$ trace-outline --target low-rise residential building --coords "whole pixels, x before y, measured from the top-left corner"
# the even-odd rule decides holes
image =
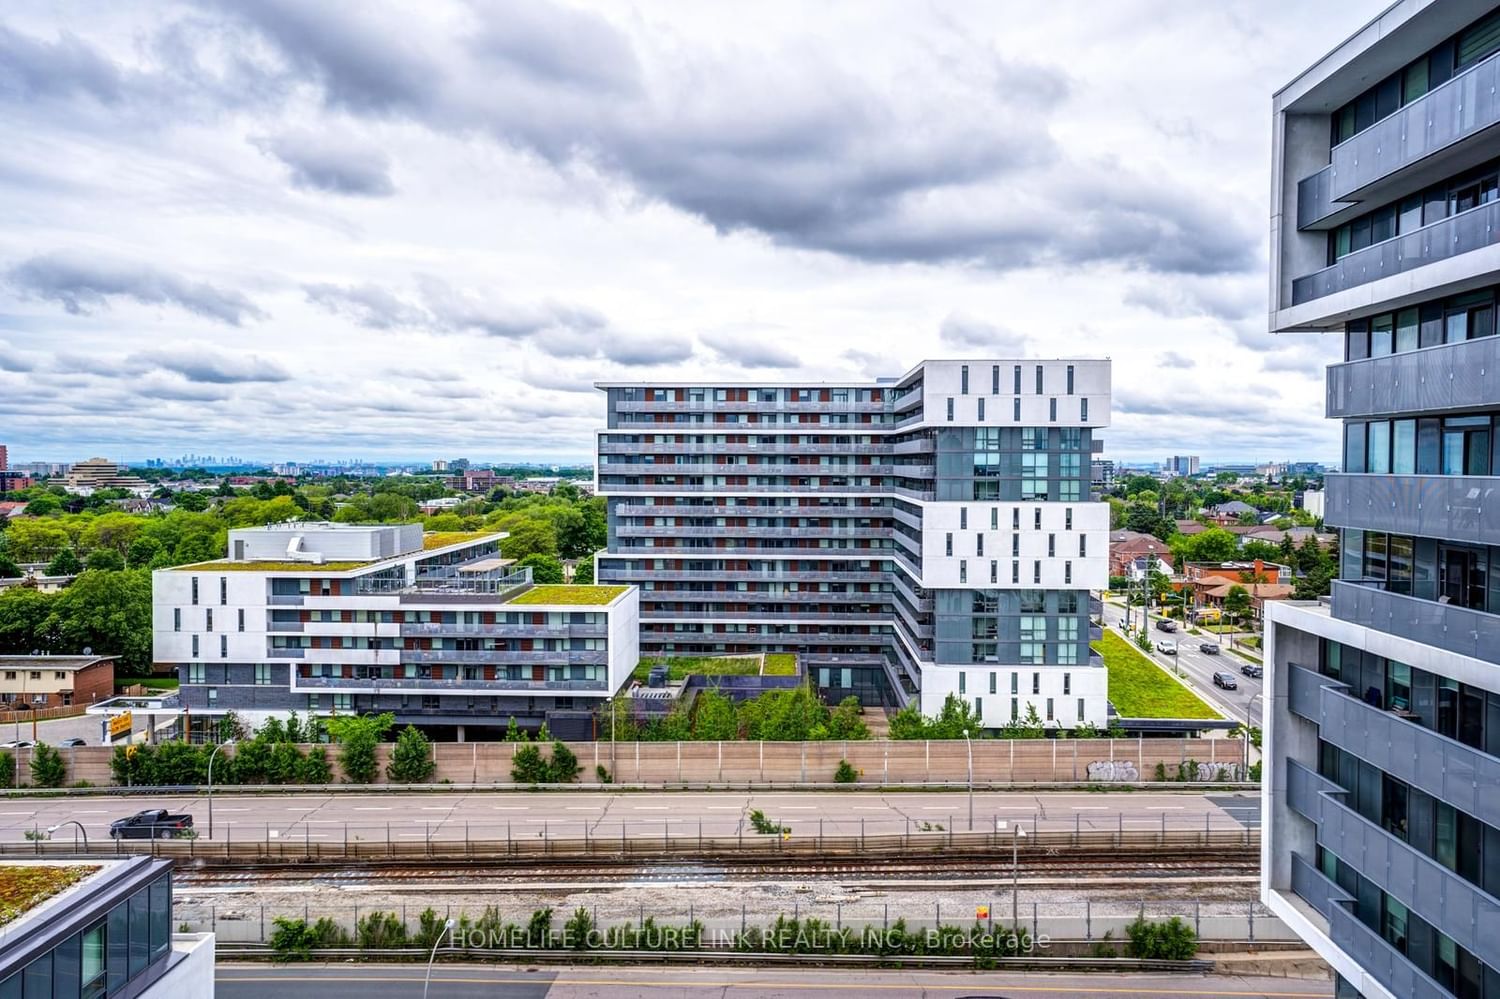
[[[1126,530],[1120,530],[1109,533],[1109,571],[1111,576],[1127,575],[1127,568],[1138,559],[1148,556],[1157,558],[1166,562],[1168,566],[1166,572],[1171,573],[1171,557],[1169,545],[1150,534]]]
[[[449,488],[472,493],[487,493],[497,487],[510,488],[514,482],[513,477],[497,475],[492,469],[474,468],[466,468],[449,477],[447,481]]]
[[[1216,524],[1222,526],[1239,524],[1244,516],[1249,515],[1259,518],[1260,512],[1257,508],[1241,501],[1235,500],[1213,506],[1204,511],[1206,518]]]
[[[0,493],[25,489],[34,484],[34,479],[29,473],[17,470],[0,469]]]
[[[76,655],[0,655],[0,705],[10,708],[23,703],[33,710],[91,704],[114,695],[114,656]]]
[[[1114,575],[1124,576],[1133,582],[1139,582],[1147,578],[1153,572],[1170,578],[1174,572],[1172,563],[1166,559],[1155,555],[1143,555],[1121,565],[1122,571]]]
[[[0,862],[0,872],[33,886],[28,898],[7,900],[21,909],[4,927],[0,957],[0,998],[17,999],[44,997],[213,997],[215,984],[214,934],[173,933],[172,861],[145,856],[91,861],[84,863],[29,860]]]
[[[503,532],[427,533],[417,524],[374,526],[320,523],[289,523],[230,531],[227,559],[157,571],[152,577],[155,662],[177,669],[189,736],[210,730],[214,719],[232,711],[253,725],[295,711],[318,715],[392,711],[399,725],[414,724],[441,738],[496,737],[513,716],[522,727],[536,729],[545,720],[553,733],[574,739],[591,737],[594,709],[624,685],[638,660],[638,593],[630,586],[534,586],[529,569],[518,570],[498,553]]]

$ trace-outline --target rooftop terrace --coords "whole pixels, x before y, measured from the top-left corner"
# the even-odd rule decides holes
[[[531,587],[508,603],[522,605],[528,604],[583,605],[603,606],[610,603],[629,588],[622,585],[542,585]]]

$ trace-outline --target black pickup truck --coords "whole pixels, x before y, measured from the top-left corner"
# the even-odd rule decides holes
[[[178,836],[192,828],[193,820],[190,814],[172,814],[163,809],[149,809],[115,821],[110,826],[111,839],[146,838],[168,838]]]

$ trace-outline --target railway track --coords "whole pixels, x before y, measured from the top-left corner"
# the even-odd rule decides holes
[[[1003,881],[1013,877],[1010,863],[957,858],[934,864],[895,860],[866,859],[809,861],[790,858],[777,863],[675,862],[647,863],[551,862],[485,863],[433,866],[427,864],[329,865],[291,864],[237,868],[180,866],[173,881],[187,889],[342,888],[381,885],[398,888],[401,884],[506,889],[565,883],[748,883],[801,881],[967,883]],[[1124,881],[1225,880],[1257,876],[1259,868],[1257,855],[1212,850],[1196,856],[1145,860],[1129,856],[1021,857],[1018,874],[1034,884],[1039,877],[1066,886],[1082,878]]]

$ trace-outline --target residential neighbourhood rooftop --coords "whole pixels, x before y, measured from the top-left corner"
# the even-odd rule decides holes
[[[63,670],[80,670],[97,663],[113,660],[120,657],[113,655],[0,655],[0,669],[34,669]]]
[[[627,585],[541,585],[532,587],[508,602],[514,604],[545,605],[549,604],[566,605],[588,605],[603,606],[612,602],[627,590]]]

